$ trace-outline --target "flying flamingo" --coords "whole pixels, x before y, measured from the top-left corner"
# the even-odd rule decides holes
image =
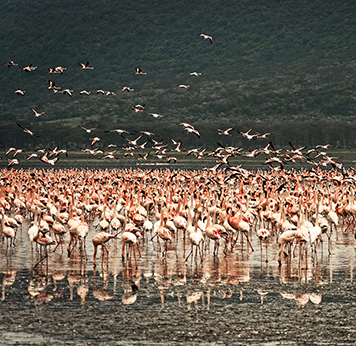
[[[119,91],[125,92],[123,91],[129,92],[133,92],[134,90],[134,89],[127,86],[125,86]]]
[[[131,133],[127,131],[122,129],[115,129],[111,130],[103,131],[106,133],[110,133],[115,132],[119,134],[121,137],[123,133],[129,134]]]
[[[177,88],[186,89],[187,89],[191,86],[189,85],[181,84],[177,86]]]
[[[206,40],[208,40],[206,39],[210,40],[210,43],[214,42],[213,41],[212,37],[204,34],[200,34],[199,37],[203,37],[205,41]]]
[[[156,113],[147,113],[150,115],[154,118],[159,118],[164,116]]]
[[[36,109],[30,108],[34,113],[35,118],[36,117],[39,117],[44,114],[46,113],[44,112],[42,112],[40,113],[35,110]]]
[[[16,64],[12,61],[10,61],[4,65],[2,66],[5,67],[7,66],[9,68],[12,66],[18,66],[18,64]]]
[[[89,61],[87,61],[86,64],[82,63],[79,63],[80,66],[81,64],[81,68],[78,70],[83,70],[94,69],[94,67],[89,67]]]
[[[146,72],[142,72],[141,68],[137,67],[135,67],[136,73],[135,71],[135,75],[145,75],[148,73]]]
[[[29,72],[33,71],[37,69],[37,66],[34,66],[31,64],[21,69],[24,70],[22,71]]]
[[[58,90],[62,88],[60,87],[56,87],[54,82],[50,80],[48,80],[49,84],[48,89],[51,90]]]
[[[145,104],[142,105],[138,104],[135,106],[133,106],[131,107],[134,112],[143,112],[144,110]]]
[[[79,127],[85,131],[85,132],[89,134],[96,129],[98,128],[94,127],[96,128],[86,128],[82,126],[78,125],[78,127]]]
[[[194,76],[199,76],[203,74],[201,73],[196,72],[192,72],[187,75]]]
[[[19,89],[15,91],[14,90],[14,94],[16,94],[20,96],[25,96],[26,91],[24,91]]]
[[[231,136],[231,134],[229,132],[235,129],[231,127],[232,128],[225,129],[227,130],[222,130],[218,129],[218,135],[224,135]]]
[[[188,133],[192,133],[196,135],[196,136],[200,138],[200,134],[196,129],[188,127],[185,127],[184,130]]]
[[[35,134],[30,130],[17,123],[17,124],[23,131],[23,132],[27,133],[33,137],[35,137],[39,138],[39,136]]]
[[[89,139],[91,142],[91,146],[93,146],[96,142],[103,141],[105,140],[98,138],[100,137],[95,137],[93,138],[89,138]]]

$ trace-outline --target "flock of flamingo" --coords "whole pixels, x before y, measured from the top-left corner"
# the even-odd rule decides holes
[[[2,169],[0,175],[1,238],[8,249],[7,254],[11,257],[11,248],[15,243],[18,230],[26,217],[31,224],[27,231],[28,238],[39,252],[39,258],[34,268],[54,252],[65,252],[69,258],[75,254],[86,257],[86,246],[89,240],[94,247],[93,266],[97,264],[97,247],[102,247],[102,261],[109,261],[109,240],[122,242],[121,258],[137,261],[141,254],[140,249],[145,242],[157,242],[163,259],[173,252],[175,256],[180,255],[174,250],[183,243],[184,249],[183,255],[185,263],[191,258],[201,262],[206,254],[215,259],[232,256],[236,253],[254,251],[251,241],[252,236],[261,240],[261,257],[263,242],[266,248],[265,261],[269,261],[267,250],[267,244],[278,243],[279,251],[276,259],[280,266],[286,261],[293,261],[298,247],[299,259],[308,263],[308,258],[317,259],[317,251],[323,241],[330,244],[332,233],[351,231],[356,213],[356,204],[354,196],[355,170],[351,169],[341,173],[336,170],[301,171],[298,175],[295,171],[249,171],[237,172],[220,169],[215,171],[209,170],[192,171],[178,170],[90,170],[68,169],[49,170],[39,169],[24,170]],[[212,250],[206,248],[209,243],[213,244]]]
[[[184,170],[173,167],[164,170],[118,169],[107,170],[57,169],[14,169],[10,167],[21,163],[16,157],[25,151],[8,147],[6,156],[12,154],[7,167],[0,170],[0,187],[1,239],[7,257],[11,257],[23,223],[28,225],[27,234],[32,251],[37,256],[33,268],[41,267],[52,255],[60,253],[62,257],[87,259],[87,243],[94,248],[92,263],[96,269],[99,247],[103,267],[111,262],[110,249],[121,245],[121,259],[136,267],[146,243],[152,243],[164,261],[174,256],[185,262],[202,263],[205,257],[216,261],[254,251],[253,241],[260,241],[261,260],[278,262],[279,267],[298,261],[305,268],[318,261],[318,254],[325,241],[330,246],[339,233],[352,231],[356,213],[354,186],[356,177],[354,168],[345,169],[324,151],[329,145],[319,145],[314,148],[296,148],[290,143],[290,150],[275,149],[271,141],[266,146],[245,152],[241,147],[226,146],[219,143],[217,148],[209,153],[206,148],[189,149],[186,154],[199,159],[212,157],[218,163],[213,167],[200,170]],[[150,153],[142,154],[149,142],[155,157],[174,164],[179,160],[169,152],[181,152],[182,141],[173,139],[168,144],[154,139],[156,135],[148,131],[137,131],[133,140],[130,136],[134,134],[122,129],[111,129],[103,132],[116,132],[127,141],[124,156],[148,160]],[[90,134],[98,129],[80,126],[88,135],[91,148],[82,150],[94,156],[100,155],[104,159],[117,159],[115,144],[108,144],[104,150],[97,146],[105,140]],[[255,158],[259,155],[267,157],[263,163],[270,169],[249,170],[231,164],[229,159],[237,156]],[[27,160],[37,158],[53,167],[62,153],[68,155],[66,150],[56,148],[51,150],[39,149],[27,156]],[[231,137],[236,132],[249,141],[266,140],[270,134],[251,133],[252,129],[244,132],[232,127],[217,130],[219,135]],[[201,137],[200,133],[193,125],[181,122],[184,134]],[[290,162],[297,163],[311,164],[311,169],[286,170],[285,166]],[[73,90],[59,88],[50,80],[49,90],[72,96]],[[33,137],[40,137],[22,124],[17,124],[21,130]],[[277,256],[271,259],[268,254],[268,245],[277,248]],[[132,112],[144,112],[145,104],[132,106]],[[49,74],[62,73],[67,69],[59,67],[48,70]],[[95,69],[87,63],[80,66],[82,70]],[[31,72],[37,68],[29,64],[24,71]],[[31,109],[36,118],[45,114]],[[136,75],[146,75],[140,68],[136,68]],[[212,37],[201,34],[204,40],[212,41]],[[18,65],[11,61],[4,66],[10,67]],[[148,113],[156,119],[162,116],[155,113]],[[25,91],[17,90],[16,94],[25,96]],[[128,86],[121,91],[135,91]],[[180,85],[177,87],[186,89],[191,86]],[[193,77],[202,73],[192,72]]]
[[[342,170],[342,164],[336,162],[334,157],[330,157],[325,150],[329,145],[318,145],[314,148],[307,149],[307,147],[296,148],[289,142],[291,150],[275,149],[271,140],[266,146],[257,148],[252,151],[246,151],[241,147],[229,146],[218,143],[218,147],[207,153],[207,148],[201,147],[190,149],[184,149],[188,156],[192,154],[198,159],[214,158],[218,164],[215,169],[221,165],[227,165],[231,170],[240,171],[240,166],[232,167],[228,159],[239,156],[253,159],[260,155],[267,157],[263,163],[274,169],[278,167],[283,170],[288,163],[300,163],[309,164],[315,167],[324,167],[331,166]],[[100,131],[107,133],[116,133],[126,140],[123,150],[125,158],[135,158],[146,161],[152,158],[164,161],[168,163],[176,163],[179,159],[173,154],[182,152],[182,145],[184,141],[171,138],[169,143],[156,139],[164,136],[141,130],[132,133],[124,129],[113,129],[101,130],[97,128],[87,128],[78,124],[88,135]],[[105,139],[93,134],[88,140],[90,147],[81,150],[97,158],[113,160],[117,160],[120,149],[117,143],[104,143]],[[59,150],[58,146],[52,149],[37,147],[37,151],[27,154],[26,160],[37,158],[45,163],[53,166],[58,162],[60,155],[64,153],[68,156],[68,152],[64,149]],[[223,137],[231,138],[236,133],[240,135],[246,140],[251,141],[268,140],[270,133],[252,133],[252,128],[245,132],[232,127],[225,129],[217,129],[217,134]],[[12,153],[12,158],[8,158],[7,163],[9,167],[21,164],[18,154],[25,150],[11,147],[7,149],[6,156]],[[58,86],[50,79],[47,89],[56,94],[63,94],[72,97],[74,90]],[[201,138],[201,133],[191,123],[180,122],[184,135],[193,135]],[[131,106],[132,113],[145,113],[156,119],[164,116],[156,113],[146,113],[144,103]],[[47,74],[64,74],[69,68],[58,66],[53,68],[48,68]],[[34,138],[41,138],[37,133],[17,122],[18,127],[25,133]],[[96,68],[87,63],[79,63],[79,70],[89,71]],[[19,70],[30,73],[39,67],[30,64]],[[139,67],[135,67],[134,75],[143,76],[148,74]],[[97,90],[92,93],[107,95],[116,95],[113,91]],[[8,69],[20,65],[12,60],[2,66]],[[35,118],[40,117],[47,112],[40,112],[30,106]],[[213,43],[212,36],[201,34],[197,37]],[[117,91],[132,92],[136,89],[126,86]],[[18,88],[14,93],[23,97],[27,92]],[[187,75],[198,77],[202,76],[202,72],[191,72]],[[90,95],[91,91],[81,90],[78,95]],[[190,85],[181,84],[176,88],[189,89]],[[136,138],[129,138],[132,134]]]

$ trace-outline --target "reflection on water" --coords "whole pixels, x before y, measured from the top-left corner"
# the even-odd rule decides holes
[[[332,238],[329,244],[326,240],[317,248],[317,252],[303,259],[296,255],[285,259],[281,267],[277,264],[278,246],[274,237],[268,240],[268,261],[266,261],[265,248],[260,249],[258,239],[252,238],[255,251],[249,252],[237,243],[235,251],[227,256],[212,257],[213,247],[205,241],[202,257],[197,254],[185,260],[190,250],[190,246],[180,233],[178,243],[168,243],[168,251],[164,252],[164,245],[156,239],[151,240],[151,234],[145,235],[140,241],[141,258],[137,254],[123,259],[121,255],[121,241],[120,236],[108,243],[109,256],[104,252],[98,251],[98,266],[93,268],[93,245],[87,240],[86,256],[77,248],[69,258],[65,248],[59,247],[55,253],[49,251],[49,255],[38,266],[34,267],[40,256],[40,249],[30,245],[26,236],[29,223],[25,222],[18,231],[16,246],[10,249],[4,241],[0,246],[2,295],[0,300],[14,304],[21,304],[24,300],[32,302],[38,308],[53,302],[74,301],[83,305],[91,301],[103,302],[109,301],[144,309],[153,306],[157,308],[184,308],[188,311],[206,309],[234,303],[252,302],[263,305],[278,301],[282,304],[293,304],[297,307],[302,307],[308,304],[320,305],[324,302],[322,294],[310,292],[300,294],[295,292],[297,285],[311,284],[326,285],[338,282],[353,282],[354,258],[354,234],[338,232],[338,238]],[[283,284],[279,290],[267,288],[269,284]],[[97,231],[91,226],[88,237],[90,240]],[[259,289],[248,289],[250,284],[258,285]]]

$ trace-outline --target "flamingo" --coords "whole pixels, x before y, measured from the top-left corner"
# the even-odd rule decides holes
[[[144,110],[145,104],[142,105],[138,104],[136,105],[131,107],[134,112],[143,112]]]
[[[282,253],[286,256],[288,256],[288,253],[285,248],[287,245],[291,245],[296,236],[297,230],[293,229],[295,230],[287,230],[280,234],[278,241],[280,250],[279,249],[278,257],[278,261],[280,267],[281,265],[281,257]]]
[[[250,229],[248,222],[243,219],[242,215],[241,206],[239,209],[239,215],[233,216],[232,216],[231,212],[232,208],[230,205],[227,209],[227,220],[229,224],[233,229],[237,231],[242,232],[245,236],[249,245],[250,245],[252,251],[254,251],[248,235],[248,233]],[[237,238],[236,239],[233,245],[232,243],[231,251],[232,251],[235,244],[236,244]]]
[[[205,233],[208,237],[214,241],[214,246],[213,255],[215,258],[218,254],[219,248],[219,241],[221,238],[221,236],[227,237],[229,235],[228,234],[224,226],[216,223],[216,214],[217,210],[218,209],[214,208],[213,217],[213,223],[211,224],[210,216],[208,212],[206,228],[205,229]]]
[[[103,131],[106,133],[111,133],[115,132],[119,134],[121,137],[123,133],[130,134],[131,134],[131,133],[125,130],[121,129],[111,129],[113,130]]]
[[[24,91],[19,89],[15,91],[14,90],[14,94],[16,94],[20,96],[25,96],[26,91]]]
[[[166,257],[167,251],[167,242],[172,240],[172,238],[170,230],[166,227],[165,228],[163,210],[163,206],[161,206],[161,213],[160,218],[159,225],[156,231],[158,235],[161,239],[165,241],[165,249],[164,254]]]
[[[89,95],[92,93],[89,91],[83,90],[78,93],[80,95]]]
[[[266,260],[264,261],[268,262],[267,250],[268,240],[268,239],[271,235],[268,229],[264,228],[260,228],[257,233],[258,236],[260,240],[261,254],[261,258],[262,256],[262,241],[266,242],[265,243],[266,249]]]
[[[123,225],[122,242],[122,259],[126,258],[125,257],[125,247],[128,246],[129,246],[130,249],[134,246],[136,245],[139,252],[139,256],[141,257],[139,246],[136,234],[135,234],[132,232],[127,228],[128,224],[127,223],[127,211],[125,210],[124,212],[125,216],[124,225]],[[127,252],[127,256],[129,256],[129,252]]]
[[[37,66],[34,66],[31,64],[21,69],[24,70],[22,71],[29,72],[33,71],[37,69]]]
[[[203,34],[200,34],[199,37],[203,37],[204,40],[207,40],[207,38],[210,42],[211,44],[213,41],[213,40],[211,36]]]
[[[51,90],[58,90],[62,88],[60,87],[56,87],[54,82],[50,80],[48,80],[49,84],[48,89]]]
[[[94,67],[89,67],[89,62],[88,60],[84,65],[84,63],[80,63],[78,64],[82,67],[78,70],[85,70],[94,69]]]
[[[155,113],[149,113],[147,114],[152,116],[152,117],[157,119],[158,118],[164,117],[163,116],[163,115]]]
[[[190,72],[192,73],[187,74],[191,76],[197,76],[195,77],[202,75],[202,73],[194,72]]]
[[[190,85],[181,84],[177,86],[177,88],[186,89],[190,88]]]
[[[40,113],[35,110],[36,109],[30,108],[34,113],[35,118],[36,117],[39,117],[44,114],[46,113],[44,112],[42,112]]]
[[[14,61],[10,60],[12,61],[10,61],[4,65],[2,66],[4,67],[8,67],[9,68],[13,66],[18,66],[18,64],[15,64]]]
[[[100,244],[102,247],[106,252],[108,257],[109,254],[109,251],[105,245],[110,239],[113,239],[117,237],[119,233],[117,233],[113,235],[109,233],[103,231],[98,233],[92,238],[92,242],[94,246],[93,263],[94,266],[96,266],[97,262],[96,260],[97,248]]]
[[[188,133],[192,133],[196,135],[196,136],[200,138],[200,133],[196,130],[194,128],[186,127],[184,130]]]
[[[186,257],[185,261],[187,261],[190,256],[192,255],[193,251],[193,246],[196,246],[196,249],[199,250],[199,253],[202,261],[202,256],[200,247],[200,243],[204,240],[204,237],[202,232],[198,227],[198,214],[196,214],[195,226],[193,231],[189,233],[189,238],[191,245],[191,251],[187,257]]]
[[[134,90],[134,89],[127,86],[125,86],[119,91],[125,92],[123,91],[129,92],[133,92]]]
[[[54,71],[54,73],[58,73],[63,74],[64,71],[68,69],[67,68],[59,66],[58,66],[53,69]]]
[[[17,127],[18,125],[23,131],[23,132],[27,133],[31,136],[34,137],[39,138],[39,136],[35,134],[30,130],[17,123]]]
[[[72,97],[73,90],[68,89],[64,89],[60,91],[65,95],[66,94],[71,97]]]
[[[231,136],[231,134],[229,132],[235,129],[232,127],[225,130],[222,130],[218,129],[217,132],[218,130],[218,135],[222,135]]]
[[[246,132],[240,132],[241,135],[249,140],[252,140],[257,138],[258,136],[258,134],[251,135],[250,132],[253,129],[250,129]]]
[[[10,247],[11,247],[15,238],[16,233],[14,229],[11,227],[5,225],[5,213],[4,209],[1,209],[1,216],[2,214],[1,223],[1,227],[2,235],[6,237],[7,241],[7,245],[8,243],[8,239],[10,239]]]
[[[48,257],[48,253],[47,248],[48,246],[56,244],[55,240],[48,235],[47,233],[45,234],[44,234],[40,231],[38,231],[37,235],[34,239],[35,242],[45,249],[45,253],[44,256],[40,257],[39,261],[35,264],[34,268],[46,258]]]
[[[93,138],[89,138],[89,139],[91,142],[91,146],[93,146],[96,142],[103,141],[105,140],[98,138],[100,137],[95,137]]]
[[[148,73],[146,72],[142,72],[142,69],[138,67],[135,67],[135,72],[136,70],[135,75],[145,75]]]

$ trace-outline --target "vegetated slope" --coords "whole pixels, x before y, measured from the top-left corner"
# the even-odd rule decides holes
[[[131,2],[98,0],[53,2],[45,0],[39,3],[26,1],[6,2],[0,14],[0,45],[2,49],[2,65],[11,60],[20,65],[10,68],[2,67],[0,71],[0,113],[2,145],[32,143],[26,135],[19,135],[19,128],[13,125],[20,122],[38,129],[45,144],[70,142],[73,147],[80,147],[86,139],[76,125],[100,126],[102,130],[120,127],[164,131],[168,135],[182,136],[180,122],[185,121],[200,125],[209,137],[206,144],[217,139],[216,126],[232,125],[244,131],[251,127],[261,132],[265,130],[273,133],[273,139],[284,145],[288,139],[304,142],[329,140],[342,147],[353,146],[353,127],[345,125],[354,118],[355,43],[354,35],[356,3],[351,2],[311,1],[227,1],[223,3],[216,1],[137,1]],[[48,88],[48,80],[53,80],[57,85],[74,91],[72,98],[62,94],[54,95]],[[164,118],[154,119],[146,114],[134,114],[130,108],[137,103],[146,104],[145,111],[163,114]],[[92,94],[87,97],[75,94],[83,89],[93,91],[99,89],[115,91],[116,95],[110,96]],[[317,124],[322,124],[322,131],[314,131],[316,135],[300,137],[297,128],[304,132],[313,128]],[[46,74],[48,67],[65,66],[64,74]],[[30,107],[46,112],[42,117],[34,119]],[[20,69],[29,64],[39,67],[34,71],[26,73]],[[83,71],[78,64],[87,62],[96,69]],[[136,89],[133,93],[117,92],[126,85]],[[285,134],[291,121],[305,124],[292,126],[293,133]],[[136,66],[141,67],[148,75],[134,75]],[[17,89],[27,90],[25,98],[12,93]],[[213,43],[200,37],[201,33],[213,36]],[[200,77],[186,75],[192,71],[203,72]],[[191,85],[187,90],[175,88],[181,84]],[[340,129],[335,132],[335,126],[343,126],[343,136]],[[193,146],[198,139],[188,138]]]

